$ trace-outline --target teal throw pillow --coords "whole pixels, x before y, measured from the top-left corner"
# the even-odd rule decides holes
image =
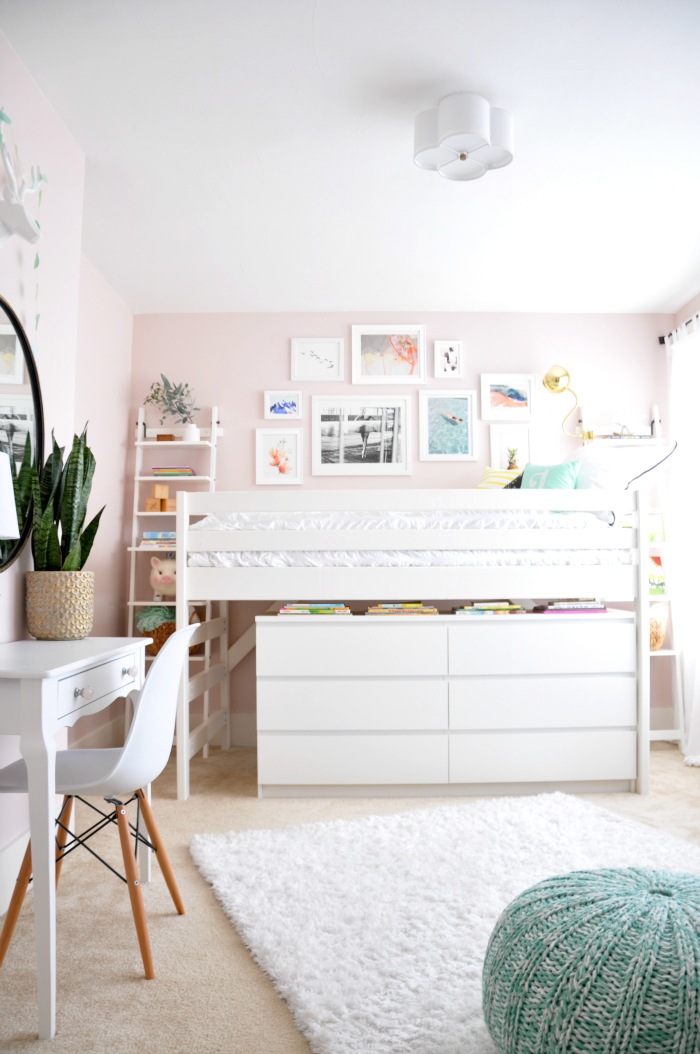
[[[575,489],[580,462],[574,461],[555,465],[537,465],[530,463],[526,465],[523,474],[521,489]]]

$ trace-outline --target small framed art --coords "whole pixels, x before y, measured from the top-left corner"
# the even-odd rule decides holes
[[[312,474],[317,475],[407,475],[411,473],[411,459],[410,442],[411,431],[409,398],[405,396],[314,396],[312,402]]]
[[[274,484],[278,485],[291,484],[301,484],[303,480],[303,429],[256,429],[256,484]]]
[[[426,325],[388,325],[352,325],[352,384],[421,384],[426,380]]]
[[[508,424],[490,424],[490,449],[491,455],[490,466],[495,469],[509,470],[523,470],[528,462],[532,460],[530,449],[530,429],[528,425]]]
[[[515,374],[481,374],[481,416],[483,420],[530,420],[533,412],[533,404],[536,381],[535,375]]]
[[[299,389],[294,391],[284,390],[264,391],[264,419],[302,419],[302,393]]]
[[[291,381],[344,381],[344,338],[291,338]]]
[[[439,378],[463,378],[463,345],[461,341],[435,340],[434,345],[434,377]]]
[[[476,391],[437,391],[425,389],[419,392],[419,403],[420,459],[424,461],[459,461],[476,460],[474,425],[476,414]]]
[[[24,378],[24,354],[17,335],[10,324],[0,324],[0,383],[22,385]]]

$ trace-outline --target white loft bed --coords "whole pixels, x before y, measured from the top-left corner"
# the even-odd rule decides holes
[[[195,602],[218,601],[218,617],[203,625],[196,639],[220,639],[220,658],[216,665],[182,683],[176,727],[178,798],[189,796],[189,759],[217,735],[225,748],[230,745],[229,673],[255,646],[255,626],[229,647],[227,641],[227,602],[239,600],[270,601],[274,606],[289,601],[381,601],[417,599],[454,602],[508,598],[563,599],[584,596],[611,601],[636,603],[637,639],[638,760],[636,790],[648,790],[649,749],[648,616],[648,530],[645,497],[639,492],[608,492],[600,490],[392,490],[260,491],[205,493],[177,492],[177,627],[187,625],[190,608]],[[212,515],[275,513],[389,512],[415,512],[496,510],[506,513],[614,513],[614,525],[559,528],[445,529],[405,527],[372,530],[348,528],[291,530],[273,525],[267,529],[194,529],[191,521]],[[282,566],[188,566],[193,553],[290,553],[370,551],[464,551],[507,550],[516,555],[528,550],[619,550],[631,562],[554,566]],[[202,720],[190,729],[190,702],[207,692]],[[219,684],[221,707],[215,714],[208,713],[208,690]]]

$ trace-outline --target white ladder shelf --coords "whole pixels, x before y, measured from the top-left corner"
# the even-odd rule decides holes
[[[673,614],[673,597],[672,593],[674,577],[672,563],[669,591],[669,567],[668,563],[669,545],[668,523],[664,507],[649,508],[649,516],[658,519],[661,525],[662,540],[648,543],[650,555],[661,556],[661,563],[664,579],[664,594],[649,594],[649,605],[659,603],[666,605],[667,611],[667,621],[666,636],[662,648],[656,651],[649,650],[649,660],[668,659],[671,663],[671,690],[673,714],[672,727],[667,729],[651,729],[650,734],[651,741],[681,742],[685,734],[682,689],[681,656],[679,651],[675,646],[676,641]]]

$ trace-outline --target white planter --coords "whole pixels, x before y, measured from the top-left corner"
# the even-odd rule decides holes
[[[191,423],[184,426],[182,436],[182,441],[193,443],[200,441],[200,429],[195,425]]]

